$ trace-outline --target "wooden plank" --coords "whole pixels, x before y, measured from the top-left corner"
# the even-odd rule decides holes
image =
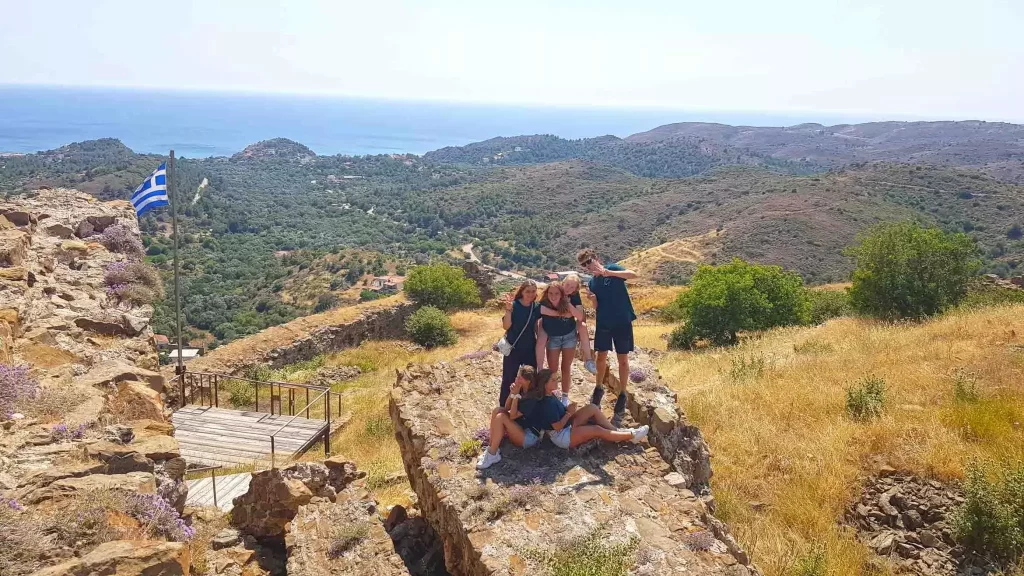
[[[224,443],[234,443],[253,446],[270,446],[270,435],[238,434],[226,434],[222,431],[197,427],[176,429],[175,437],[179,439],[190,438],[202,439]],[[295,437],[287,436],[280,436],[275,439],[276,444],[281,446],[294,445],[298,446],[304,443],[310,436]]]
[[[181,450],[182,456],[189,462],[203,463],[207,465],[221,465],[225,466],[242,465],[252,465],[254,460],[250,457],[236,457],[227,455],[213,454],[209,454],[201,451]]]
[[[191,409],[187,407],[176,411],[175,414],[184,414],[194,416],[204,416],[216,419],[221,419],[245,421],[249,422],[254,421],[262,423],[276,423],[280,426],[294,417],[288,415],[270,415],[265,413],[255,412],[242,412],[216,408],[196,409]],[[321,424],[327,421],[322,418],[306,418],[299,416],[292,421],[292,424],[301,425],[308,422],[311,425]]]
[[[291,430],[283,430],[274,434],[274,430],[265,431],[256,429],[228,427],[201,422],[185,422],[175,421],[176,432],[179,430],[183,431],[202,432],[229,437],[244,438],[269,442],[272,433],[278,440],[285,439],[298,440],[302,441],[323,431],[324,427],[310,432]]]
[[[214,419],[201,419],[181,416],[172,418],[172,422],[176,425],[193,425],[214,426],[228,430],[251,430],[268,435],[280,431],[280,433],[293,433],[306,434],[315,432],[326,427],[326,423],[320,421],[314,425],[304,424],[300,426],[293,423],[284,426],[276,424],[269,425],[264,423],[253,423]]]
[[[213,447],[222,447],[236,450],[254,452],[271,452],[271,443],[267,440],[257,441],[235,438],[228,438],[218,435],[198,433],[186,431],[177,436],[179,444]],[[302,448],[303,442],[295,440],[285,442],[279,441],[275,442],[275,447],[277,451],[297,450]]]

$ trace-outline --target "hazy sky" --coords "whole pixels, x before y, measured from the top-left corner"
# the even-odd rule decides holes
[[[147,0],[0,0],[0,84],[49,84],[288,92],[395,98],[531,104],[667,107],[692,110],[825,111],[880,116],[1024,121],[1024,0],[752,0],[466,1],[219,0],[154,2]]]

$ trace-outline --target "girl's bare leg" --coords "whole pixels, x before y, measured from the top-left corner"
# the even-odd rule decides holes
[[[575,354],[575,348],[567,348],[561,350],[561,385],[563,395],[568,395],[571,384],[571,372],[572,364]]]
[[[588,329],[585,323],[578,323],[577,329],[584,361],[591,360],[593,359],[593,353],[591,347]]]
[[[610,430],[597,426],[591,425],[581,426],[582,427],[573,426],[570,432],[570,447],[575,447],[585,443],[595,438],[617,443],[632,440],[632,433],[625,431]]]
[[[536,369],[538,371],[544,368],[546,348],[548,337],[539,320],[537,324],[536,335],[537,335],[536,340],[537,341],[535,349],[536,360],[537,364]]]
[[[593,404],[589,404],[581,408],[574,414],[571,421],[574,428],[578,426],[584,426],[588,424],[592,421],[597,425],[608,430],[617,430],[605,416],[601,411],[599,407]]]
[[[552,350],[548,349],[550,350],[546,350],[546,355],[547,363],[551,370],[556,370],[559,366],[559,355],[562,350],[556,349]]]
[[[510,418],[507,412],[498,412],[491,418],[489,451],[493,454],[497,453],[503,438],[507,436],[512,443],[517,446],[522,447],[525,439],[525,431],[516,423]]]

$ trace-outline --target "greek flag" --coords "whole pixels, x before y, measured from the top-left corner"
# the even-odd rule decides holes
[[[166,170],[165,163],[161,163],[157,169],[148,177],[144,180],[131,197],[131,202],[134,207],[138,217],[140,217],[150,210],[158,207],[167,206],[169,202],[167,190]]]

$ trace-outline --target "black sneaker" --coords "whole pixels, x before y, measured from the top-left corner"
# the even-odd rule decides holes
[[[620,427],[626,411],[627,397],[624,392],[619,394],[615,403],[613,416],[611,422],[615,427]]]
[[[595,405],[599,407],[601,406],[601,402],[603,398],[605,391],[602,386],[596,386],[592,394],[591,402]]]

